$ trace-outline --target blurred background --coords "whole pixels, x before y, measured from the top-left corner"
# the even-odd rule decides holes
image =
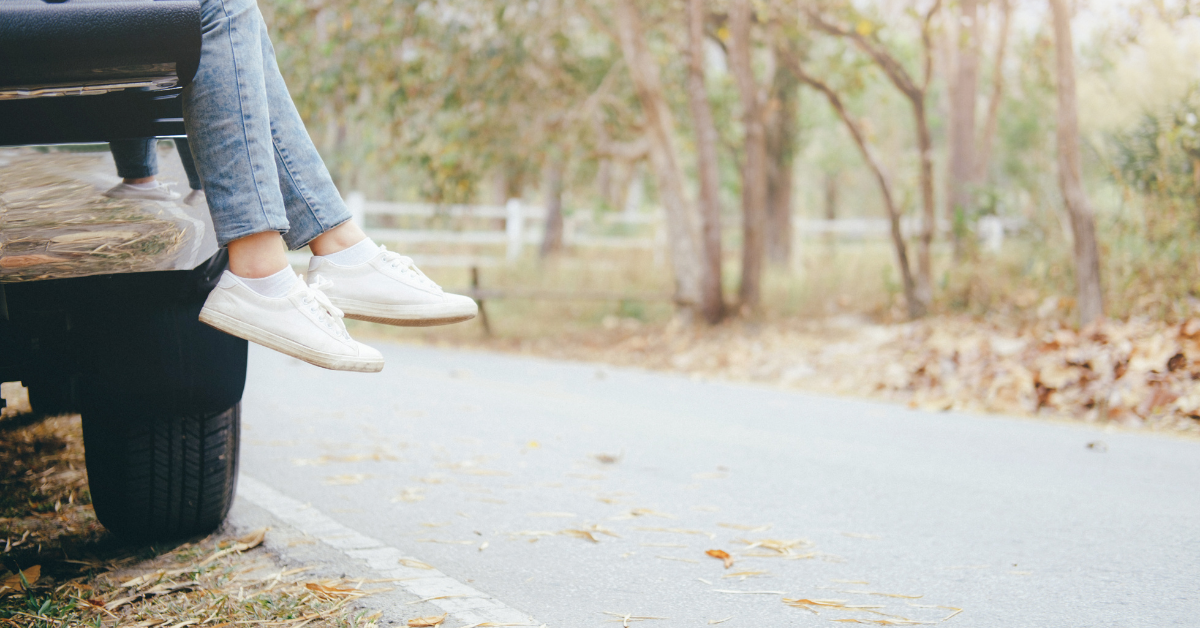
[[[1094,379],[1123,380],[1114,369],[1137,354],[1116,339],[1166,337],[1145,372],[1167,377],[1187,359],[1185,323],[1196,314],[1200,284],[1200,81],[1198,4],[1184,0],[868,2],[558,0],[524,3],[485,1],[262,0],[283,73],[335,180],[380,240],[411,255],[447,287],[475,287],[484,298],[488,324],[428,332],[427,339],[701,371],[863,393],[885,389],[925,405],[923,386],[933,386],[933,405],[972,405],[1026,412],[1061,406],[1073,413],[1108,418],[1118,406],[1143,419],[1186,397],[1185,390],[1159,395],[1142,385],[1128,401],[1114,397],[1110,386],[1066,401],[1061,391]],[[1004,336],[1014,343],[988,348],[982,381],[957,388],[967,356],[954,344]],[[1116,353],[1103,364],[1063,357],[1049,374],[1031,360],[1083,346]],[[1079,210],[1066,206],[1059,173],[1078,167]],[[1075,103],[1061,104],[1057,87],[1074,82]],[[895,357],[879,357],[902,336],[911,339]],[[1003,354],[1021,363],[996,376]],[[932,334],[949,334],[941,350],[931,345]],[[1166,413],[1191,417],[1193,405]],[[1089,334],[1098,324],[1121,330]]]

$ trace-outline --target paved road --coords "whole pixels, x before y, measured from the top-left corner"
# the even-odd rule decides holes
[[[1200,626],[1200,442],[1027,420],[913,411],[894,406],[593,365],[384,344],[388,367],[379,375],[330,373],[254,347],[244,412],[242,467],[247,495],[262,486],[400,554],[414,557],[552,628],[621,625],[610,613],[631,616],[631,626],[706,626],[729,617],[723,627],[827,626],[835,619],[935,621],[965,627]],[[871,609],[787,606],[783,599],[840,600]],[[736,561],[729,569],[704,552],[725,549]],[[633,623],[637,616],[668,618]]]

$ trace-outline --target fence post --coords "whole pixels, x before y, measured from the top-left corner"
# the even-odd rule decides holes
[[[361,192],[355,191],[349,193],[345,199],[346,205],[354,222],[365,231],[367,227],[366,223],[365,202],[365,197]]]
[[[520,201],[514,198],[508,200],[505,206],[506,212],[507,258],[510,263],[515,261],[520,257],[524,241],[524,214],[523,207]]]

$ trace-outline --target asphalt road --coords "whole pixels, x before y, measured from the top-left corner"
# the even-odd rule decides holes
[[[389,365],[378,375],[327,372],[252,346],[250,374],[243,409],[243,486],[267,487],[350,530],[427,564],[552,628],[620,625],[627,614],[630,626],[708,626],[740,627],[825,626],[841,618],[906,625],[902,620],[966,627],[1200,626],[1200,442],[1024,419],[913,411],[902,407],[586,364],[397,345],[381,345]],[[785,599],[832,600],[853,608],[785,604]],[[735,561],[729,569],[705,550],[726,550]]]

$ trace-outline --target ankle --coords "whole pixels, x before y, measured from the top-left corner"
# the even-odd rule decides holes
[[[309,247],[314,255],[327,256],[358,244],[367,239],[367,235],[353,222],[348,221],[320,235],[309,243]]]
[[[234,275],[244,278],[263,278],[277,273],[289,267],[282,238],[278,232],[268,231],[244,237],[228,243],[229,259],[229,269]]]
[[[316,256],[311,259],[319,264],[322,260],[341,266],[356,266],[368,262],[379,253],[379,246],[369,238],[365,238],[359,242],[336,252]]]

